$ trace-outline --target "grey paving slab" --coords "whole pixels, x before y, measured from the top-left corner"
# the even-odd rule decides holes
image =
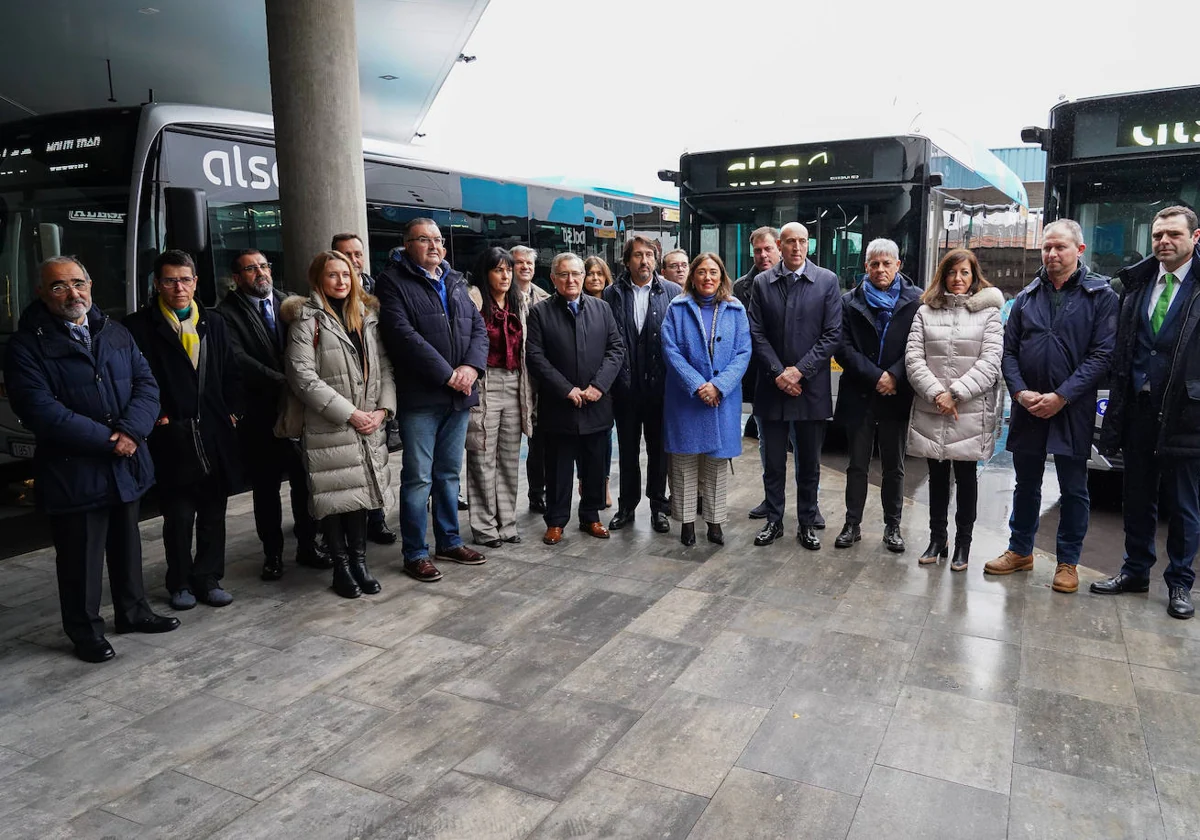
[[[728,630],[747,635],[777,639],[803,645],[811,644],[825,628],[832,613],[810,610],[792,609],[755,600],[748,600],[734,619],[728,625]]]
[[[685,691],[712,696],[767,708],[771,706],[787,684],[798,662],[800,648],[792,642],[723,631],[711,641],[675,682],[674,687]]]
[[[648,709],[687,667],[700,652],[696,647],[621,631],[605,645],[567,675],[556,687],[561,691],[613,703],[640,711]]]
[[[389,600],[378,603],[370,603],[370,608],[350,613],[343,613],[313,629],[322,634],[377,647],[390,648],[415,635],[440,620],[459,611],[464,605],[463,601],[429,592],[421,592],[420,597],[405,597],[402,605]]]
[[[750,597],[760,590],[784,565],[785,559],[773,554],[768,549],[751,552],[723,552],[710,558],[679,583],[679,587],[713,594],[740,597]]]
[[[1128,662],[1128,655],[1125,643],[1121,641],[1105,641],[1078,636],[1066,635],[1033,628],[1026,628],[1021,635],[1020,641],[1025,647],[1053,651],[1067,657],[1081,656],[1099,659],[1106,659],[1118,662]]]
[[[495,658],[498,654],[487,647],[461,642],[454,639],[422,633],[406,639],[390,650],[368,661],[354,670],[335,679],[326,686],[325,691],[366,703],[397,711],[405,709],[415,700],[468,666],[481,660]]]
[[[460,566],[452,562],[440,562],[438,567],[445,576],[434,584],[420,584],[404,576],[401,559],[397,557],[392,566],[399,581],[410,581],[413,590],[428,589],[438,595],[468,600],[499,589],[525,574],[540,567],[536,564],[518,559],[514,551],[503,556],[488,550],[488,562],[479,566]]]
[[[884,705],[894,704],[913,653],[913,645],[826,630],[806,648],[793,674],[790,686],[848,697],[855,697]]]
[[[1087,700],[1065,694],[1022,688],[1019,699],[1014,761],[1024,765],[1133,789],[1152,789],[1153,783],[1142,726],[1137,709]]]
[[[0,608],[0,640],[25,636],[42,629],[53,636],[61,636],[61,627],[59,605],[57,594],[52,594],[47,596],[28,601],[18,606]],[[66,650],[66,642],[64,637],[61,642]]]
[[[137,719],[139,715],[124,708],[102,700],[84,695],[73,695],[28,714],[13,713],[0,716],[0,744],[31,756],[43,757],[71,744],[95,739],[122,728]]]
[[[885,767],[877,766],[873,770],[848,833],[848,840],[877,840],[882,837],[960,838],[969,837],[977,840],[1005,840],[1008,814],[1008,796]]]
[[[0,591],[0,606],[8,608],[20,608],[32,601],[37,601],[46,598],[48,593],[56,592],[56,577],[53,571],[6,563],[4,578],[4,586]]]
[[[572,840],[576,838],[626,838],[630,840],[651,837],[667,840],[684,840],[708,804],[705,798],[596,769],[583,779],[530,837],[530,840]]]
[[[521,710],[526,709],[596,651],[595,645],[533,632],[511,640],[507,646],[467,666],[452,678],[438,685],[440,690]]]
[[[296,700],[347,673],[381,654],[382,649],[324,636],[314,636],[306,638],[279,652],[232,673],[210,687],[210,691],[215,696],[267,711],[273,711]]]
[[[765,716],[766,710],[750,705],[671,689],[665,693],[608,754],[599,765],[603,769],[706,797],[712,796]]]
[[[122,840],[147,837],[147,830],[133,822],[100,810],[91,810],[39,836],[45,840],[94,840],[98,838],[121,838]]]
[[[546,617],[560,609],[564,602],[558,599],[527,595],[500,590],[472,600],[464,608],[429,626],[426,632],[472,644],[494,646],[501,644],[509,638],[543,622]]]
[[[1004,591],[990,592],[949,585],[938,588],[934,593],[925,627],[935,631],[956,633],[1014,643],[1022,643],[1022,628],[1025,598],[1013,596]]]
[[[1021,649],[1015,645],[986,638],[925,630],[914,654],[905,679],[906,684],[954,693],[975,699],[1014,704],[1017,699],[1017,685],[1020,673]]]
[[[746,603],[740,599],[683,589],[674,589],[624,629],[631,632],[677,642],[699,646],[706,644],[730,623]]]
[[[916,554],[902,558],[880,551],[877,556],[863,564],[859,574],[854,581],[855,589],[860,587],[888,592],[922,596],[931,596],[936,595],[946,577],[937,572],[936,567],[923,567],[918,564]]]
[[[915,645],[920,639],[921,631],[928,617],[934,599],[926,596],[858,587],[854,587],[838,598],[837,607],[833,615],[826,623],[826,629]]]
[[[1200,695],[1200,676],[1192,676],[1176,671],[1153,668],[1131,664],[1131,672],[1136,691],[1145,688],[1154,690],[1173,691],[1196,695]]]
[[[1009,793],[1016,718],[1016,710],[1012,705],[976,700],[944,692],[906,686],[901,693],[875,761],[879,764],[943,780],[1004,794]]]
[[[1151,760],[1156,767],[1173,768],[1200,774],[1200,696],[1180,693],[1141,689],[1137,692],[1140,716]]]
[[[1118,615],[1114,597],[1093,595],[1081,588],[1074,596],[1060,597],[1058,593],[1035,593],[1027,598],[1023,618],[1023,629],[1031,629],[1103,642],[1123,643],[1122,622]]]
[[[398,813],[405,806],[403,802],[317,773],[309,772],[272,796],[242,814],[212,836],[216,840],[266,840],[279,837],[281,827],[286,826],[286,835],[311,840],[343,840],[355,837],[366,837]]]
[[[457,765],[455,769],[550,799],[559,800],[609,751],[637,720],[638,713],[619,706],[551,690],[524,714],[500,731],[471,756]]]
[[[1020,682],[1023,687],[1056,691],[1075,695],[1099,702],[1130,706],[1138,706],[1128,663],[1081,656],[1065,656],[1058,652],[1026,647],[1022,652]]]
[[[1200,823],[1200,798],[1195,794],[1200,788],[1200,774],[1171,768],[1155,768],[1155,777],[1158,799],[1166,837],[1172,840],[1190,840],[1196,836],[1197,828]]]
[[[446,775],[439,784],[392,819],[368,834],[370,840],[407,840],[414,838],[429,840],[522,840],[556,805],[552,801],[481,779],[453,772]]]
[[[1166,620],[1166,596],[1157,594],[1150,598],[1144,595],[1135,594],[1111,597],[1122,628],[1200,641],[1200,622],[1193,620]]]
[[[737,762],[740,767],[855,796],[861,795],[893,712],[890,707],[855,699],[794,687],[784,693],[756,731]]]
[[[846,835],[858,804],[858,797],[736,767],[730,771],[687,840],[777,840],[781,838],[842,838]]]
[[[178,772],[252,799],[261,800],[301,775],[309,766],[390,715],[386,710],[342,698],[319,694],[313,694],[298,701],[241,736],[230,739],[201,757],[176,768]]]
[[[809,595],[840,597],[848,591],[865,567],[863,563],[854,561],[830,548],[819,552],[804,552],[788,562],[767,582],[766,586],[798,591]]]
[[[252,800],[172,771],[167,771],[152,778],[123,796],[104,805],[103,810],[141,826],[147,836],[180,840],[201,840],[256,804]]]
[[[36,757],[19,752],[8,748],[0,747],[0,778],[12,774],[37,760]]]
[[[1200,640],[1130,629],[1124,631],[1129,660],[1133,664],[1180,672],[1186,676],[1200,677]]]
[[[1061,774],[1017,764],[1013,766],[1008,831],[1008,840],[1076,840],[1080,838],[1142,838],[1153,840],[1165,837],[1162,814],[1152,790],[1136,789]]]
[[[624,628],[653,605],[654,599],[607,591],[590,589],[570,597],[560,609],[545,620],[536,632],[543,633],[592,645],[596,650],[609,640],[615,633]]]
[[[489,704],[435,691],[422,697],[405,711],[392,716],[316,765],[315,769],[325,774],[405,800],[414,800],[462,760],[473,754],[520,717],[517,712]]]

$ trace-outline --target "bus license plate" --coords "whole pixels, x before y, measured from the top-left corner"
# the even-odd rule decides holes
[[[20,458],[34,458],[36,447],[35,443],[10,442],[10,451],[12,456]]]

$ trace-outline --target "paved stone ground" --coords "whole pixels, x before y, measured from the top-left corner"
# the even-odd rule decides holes
[[[861,544],[843,552],[831,548],[841,509],[842,475],[825,471],[821,499],[831,525],[820,553],[802,551],[791,537],[771,548],[752,548],[754,525],[741,515],[761,497],[757,455],[750,449],[736,464],[726,547],[681,547],[676,538],[652,534],[646,517],[605,543],[572,530],[557,549],[540,544],[540,519],[523,516],[525,543],[495,551],[483,568],[444,565],[445,580],[422,586],[399,574],[399,549],[371,549],[385,592],[350,603],[331,594],[326,574],[292,567],[280,584],[257,581],[259,554],[246,495],[231,502],[228,585],[238,602],[222,611],[201,606],[183,615],[181,630],[162,636],[113,636],[119,658],[99,667],[74,660],[58,625],[51,552],[41,551],[0,564],[0,838],[551,838],[584,837],[673,838],[1195,838],[1200,821],[1200,624],[1166,617],[1164,591],[1112,599],[1051,593],[1052,558],[1041,557],[1033,574],[985,580],[981,564],[1004,548],[1003,520],[980,523],[972,568],[965,575],[915,564],[927,537],[925,508],[910,502],[906,515],[907,555],[883,551],[877,497]],[[147,581],[161,609],[162,549],[156,520],[145,524]],[[982,499],[981,510],[1007,509],[1007,501]]]

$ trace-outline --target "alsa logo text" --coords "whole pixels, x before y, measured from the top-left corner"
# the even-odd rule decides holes
[[[217,186],[249,188],[259,190],[277,189],[279,184],[277,163],[270,162],[267,157],[260,155],[249,156],[244,163],[241,147],[235,144],[232,148],[232,153],[222,150],[211,150],[204,155],[202,163],[203,172],[208,181]]]

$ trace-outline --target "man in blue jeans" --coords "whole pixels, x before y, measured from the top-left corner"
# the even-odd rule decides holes
[[[476,381],[486,367],[488,341],[483,319],[469,297],[463,277],[446,263],[444,241],[434,220],[419,217],[406,225],[403,248],[376,279],[376,291],[381,307],[380,323],[383,340],[395,370],[399,423],[403,446],[400,501],[400,526],[405,573],[424,583],[439,580],[443,575],[432,562],[426,538],[426,508],[431,492],[436,558],[473,566],[484,563],[486,557],[464,545],[458,529],[458,496],[469,409],[478,403]]]
[[[1089,521],[1090,503],[1087,482],[1087,463],[1093,441],[1096,389],[1108,369],[1116,338],[1118,298],[1105,277],[1095,274],[1079,260],[1085,249],[1081,227],[1073,220],[1055,220],[1043,230],[1042,265],[1032,282],[1016,296],[1005,328],[1002,370],[1013,401],[1007,449],[1012,452],[1016,477],[1008,550],[984,566],[987,574],[1001,575],[1033,569],[1033,546],[1040,519],[1042,479],[1047,455],[1053,455],[1061,494],[1061,510],[1057,541],[1057,566],[1052,585],[1054,591],[1072,593],[1078,590],[1077,567]]]

